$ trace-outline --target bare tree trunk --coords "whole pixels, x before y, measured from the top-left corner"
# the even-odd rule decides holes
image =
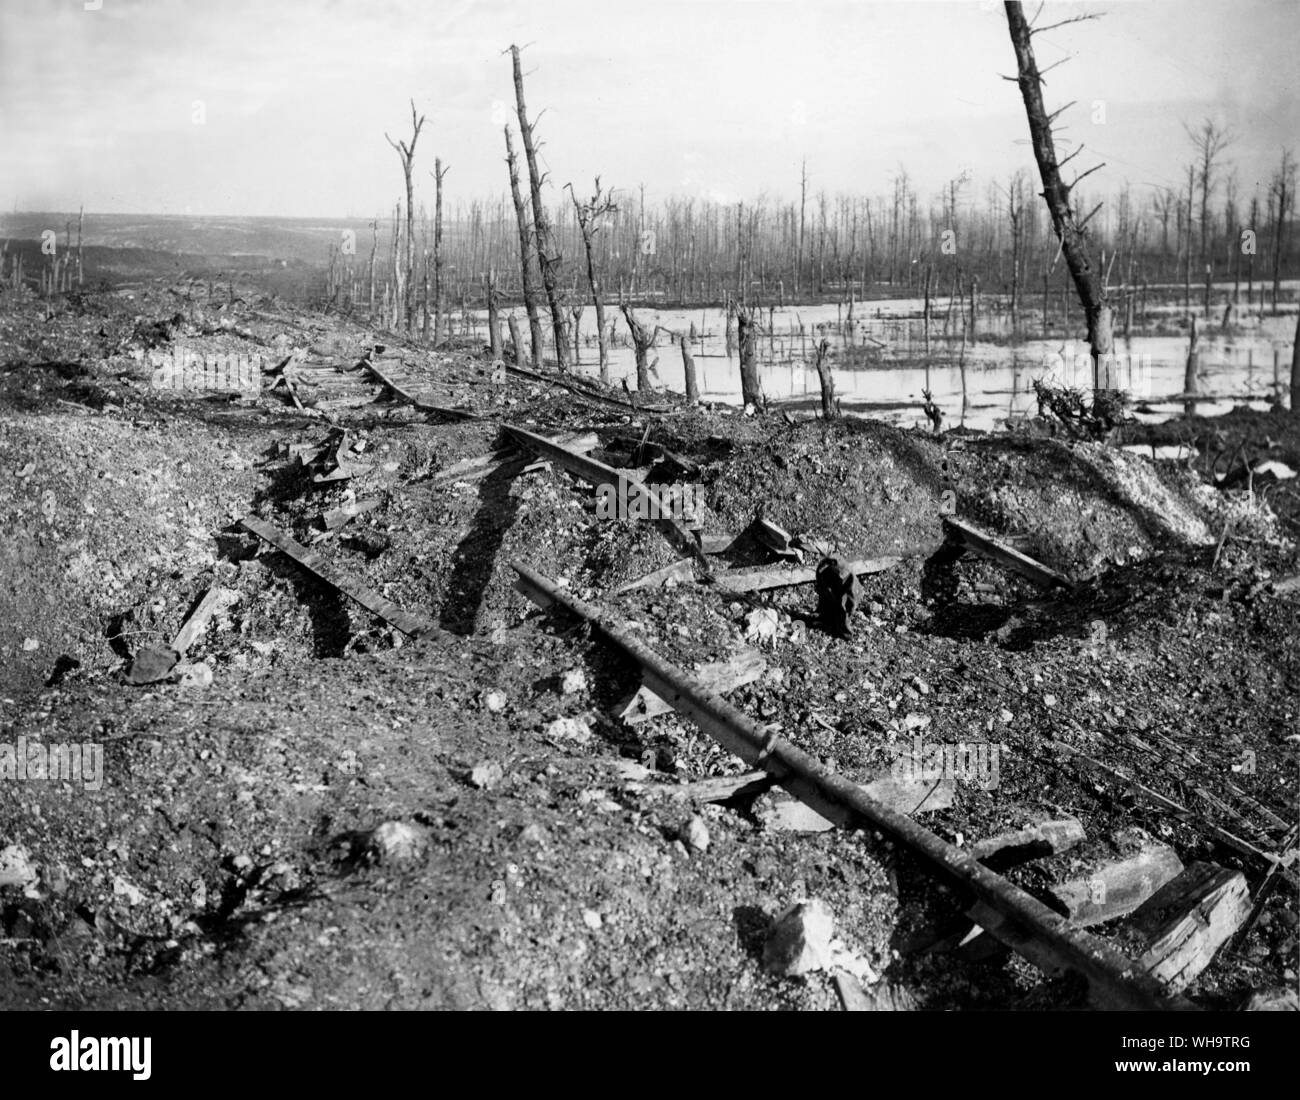
[[[369,262],[368,309],[369,316],[373,320],[375,304],[375,269],[378,241],[378,222],[377,218],[372,221],[372,247]]]
[[[510,128],[504,127],[511,192],[517,220],[520,245],[522,294],[529,323],[533,366],[540,368],[542,364],[543,341],[532,268],[533,239],[528,226],[527,213],[520,190],[516,156],[514,152]]]
[[[414,152],[419,133],[425,120],[423,115],[418,117],[412,99],[411,108],[413,132],[409,146],[406,142],[394,142],[385,134],[388,141],[399,154],[405,182],[406,198],[406,234],[405,295],[405,328],[410,332],[415,314],[415,265],[413,182],[412,173]]]
[[[538,260],[551,315],[558,366],[563,371],[569,367],[569,356],[566,319],[560,286],[560,268],[561,258],[552,231],[541,193],[542,176],[538,169],[532,125],[527,116],[519,49],[512,44],[511,51],[518,120],[530,177],[534,231],[536,237]]]
[[[524,361],[524,355],[519,325],[513,312],[506,317],[513,347],[514,362],[520,366]]]
[[[84,205],[79,210],[77,243],[76,250],[76,281],[79,288],[83,283],[84,274],[83,261],[83,238],[84,216]]]
[[[489,336],[493,361],[503,360],[503,354],[498,301],[495,283],[495,271],[489,271],[487,282],[487,301]]]
[[[827,362],[830,345],[829,340],[823,339],[816,348],[815,366],[819,379],[821,395],[822,413],[825,420],[836,419],[838,412],[835,401],[835,396],[833,376]]]
[[[654,331],[648,329],[637,320],[631,306],[625,302],[621,307],[630,331],[634,349],[638,391],[648,391],[651,387],[647,355],[654,342]]]
[[[1190,320],[1190,338],[1185,370],[1184,393],[1193,394],[1198,391],[1198,383],[1197,379],[1199,358],[1197,345],[1198,341],[1197,319],[1193,316]],[[1194,415],[1196,406],[1192,400],[1184,403],[1185,415],[1189,416]]]
[[[440,158],[435,158],[434,176],[436,194],[433,251],[434,297],[433,345],[437,346],[441,341],[443,333],[442,321],[444,300],[442,274],[443,268],[442,240],[443,234],[443,179],[449,168],[444,168]]]
[[[688,338],[685,334],[679,337],[679,342],[683,361],[686,395],[688,404],[695,405],[699,403],[699,397],[695,363],[689,349]]]
[[[583,241],[587,264],[587,278],[596,315],[596,325],[599,353],[599,376],[602,383],[609,384],[609,361],[604,306],[594,260],[594,237],[599,228],[599,220],[606,214],[618,211],[612,200],[612,195],[601,196],[600,178],[596,177],[595,192],[590,202],[585,204],[579,202],[570,185],[570,191]]]
[[[1005,6],[1018,68],[1018,82],[1025,105],[1035,156],[1044,188],[1043,192],[1055,230],[1085,313],[1094,371],[1093,384],[1098,391],[1117,388],[1112,348],[1112,314],[1106,295],[1089,261],[1083,230],[1087,218],[1077,223],[1070,202],[1070,188],[1062,180],[1051,130],[1052,119],[1046,111],[1042,96],[1041,80],[1032,49],[1031,32],[1019,0],[1006,0]]]
[[[740,362],[740,370],[742,390],[742,400],[745,405],[753,405],[757,411],[762,411],[762,392],[756,362],[757,326],[751,308],[747,305],[738,305],[736,309]]]
[[[1293,345],[1290,379],[1290,408],[1292,412],[1300,412],[1300,314],[1298,314],[1296,329]]]

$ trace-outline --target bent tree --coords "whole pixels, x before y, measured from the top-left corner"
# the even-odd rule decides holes
[[[1055,148],[1051,125],[1065,107],[1050,115],[1046,111],[1042,94],[1042,75],[1037,67],[1031,41],[1037,30],[1028,24],[1020,0],[1006,0],[1005,5],[1011,39],[1016,55],[1019,86],[1025,106],[1033,149],[1043,186],[1042,196],[1048,207],[1053,226],[1086,316],[1088,337],[1093,365],[1093,385],[1096,390],[1117,389],[1117,383],[1112,340],[1112,313],[1103,284],[1089,259],[1084,228],[1092,213],[1080,221],[1070,203],[1071,190],[1084,176],[1067,185],[1063,180]]]

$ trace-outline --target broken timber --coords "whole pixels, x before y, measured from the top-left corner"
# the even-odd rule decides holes
[[[1000,541],[953,517],[944,517],[944,525],[949,535],[967,548],[1019,573],[1044,588],[1059,586],[1069,590],[1073,589],[1073,583],[1063,575],[1041,564]]]
[[[563,468],[595,486],[619,487],[620,478],[626,485],[628,496],[643,495],[644,499],[658,501],[658,496],[652,488],[595,459],[574,452],[530,431],[510,425],[503,425],[504,431],[518,443],[551,460]],[[659,518],[652,520],[675,549],[691,557],[703,573],[711,574],[712,568],[692,534],[668,513],[670,509],[663,505]]]
[[[816,570],[812,568],[798,568],[735,572],[715,575],[716,584],[732,592],[741,593],[809,583],[815,580]],[[890,556],[870,559],[857,559],[846,564],[857,577],[887,570],[902,561],[902,557]]]
[[[468,482],[487,476],[517,460],[517,456],[509,455],[501,456],[498,451],[463,460],[429,475],[434,482],[463,480]],[[600,442],[594,433],[574,432],[558,435],[551,442],[570,449],[577,453],[586,453],[596,448]]]
[[[381,382],[399,396],[419,410],[433,413],[460,420],[481,420],[481,416],[467,410],[439,406],[423,401],[400,386],[380,370],[372,358],[368,356],[362,362]]]
[[[518,588],[540,607],[558,606],[581,618],[641,667],[644,682],[727,749],[773,776],[780,785],[829,820],[839,824],[878,829],[910,849],[929,873],[945,884],[974,900],[993,927],[988,930],[1031,960],[1074,970],[1087,978],[1096,997],[1109,1007],[1135,1009],[1184,1009],[1192,1007],[1184,998],[1174,996],[1108,943],[1069,925],[1067,919],[976,861],[971,855],[908,818],[872,800],[853,784],[767,730],[719,696],[691,684],[688,677],[594,607],[564,591],[525,564],[510,563],[518,576]]]
[[[432,623],[404,611],[375,591],[342,574],[315,552],[308,549],[271,525],[253,516],[246,516],[239,521],[241,526],[288,555],[309,571],[397,629],[414,638],[433,633],[437,629]]]

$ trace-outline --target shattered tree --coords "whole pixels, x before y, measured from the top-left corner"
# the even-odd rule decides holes
[[[509,125],[504,128],[511,193],[516,215],[520,244],[521,290],[529,323],[533,366],[539,369],[542,365],[543,340],[533,273],[533,244],[528,222],[527,209],[521,196],[516,157]],[[522,362],[521,347],[516,339],[515,344],[515,359],[517,364]]]
[[[604,216],[618,212],[612,200],[612,192],[602,194],[599,175],[595,180],[595,192],[588,202],[580,203],[572,186],[568,185],[576,213],[579,228],[583,241],[587,264],[587,277],[596,315],[596,324],[599,352],[599,377],[602,382],[608,384],[609,378],[608,347],[609,343],[605,325],[605,316],[600,284],[594,260],[594,239]]]
[[[1032,35],[1037,32],[1027,23],[1020,0],[1006,0],[1005,6],[1011,38],[1017,59],[1018,83],[1024,101],[1035,157],[1043,184],[1043,196],[1087,319],[1087,334],[1093,362],[1093,387],[1099,390],[1117,389],[1112,337],[1112,311],[1103,285],[1088,256],[1085,234],[1087,218],[1077,219],[1070,202],[1071,191],[1083,177],[1068,186],[1062,178],[1051,127],[1060,110],[1050,115],[1046,112],[1042,92],[1042,76],[1037,67],[1032,47]]]
[[[530,180],[534,228],[539,266],[552,320],[557,363],[560,370],[567,370],[570,364],[570,352],[567,337],[567,323],[560,285],[560,255],[541,193],[543,177],[538,168],[532,124],[528,119],[524,96],[523,80],[518,46],[511,45],[510,49],[516,98],[517,114]]]
[[[411,100],[412,136],[409,145],[404,141],[394,142],[386,132],[386,138],[399,155],[404,176],[406,195],[406,255],[404,281],[405,291],[404,309],[406,330],[410,332],[415,314],[415,266],[413,181],[412,176],[414,152],[420,131],[425,121],[425,116],[417,116],[413,100]]]

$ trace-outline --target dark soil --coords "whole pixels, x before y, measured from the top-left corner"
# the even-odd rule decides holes
[[[930,436],[859,419],[830,424],[714,408],[646,416],[514,374],[500,384],[480,347],[422,350],[348,322],[290,310],[274,299],[211,304],[164,289],[86,295],[58,306],[4,299],[0,344],[0,743],[102,743],[103,789],[70,782],[0,780],[0,891],[0,1007],[545,1007],[834,1008],[832,976],[770,977],[760,965],[768,925],[791,902],[818,896],[832,909],[842,944],[923,1008],[1068,1007],[1082,992],[1004,954],[976,961],[910,949],[959,912],[905,854],[875,833],[775,831],[759,801],[693,807],[670,793],[681,782],[742,772],[744,765],[676,714],[631,727],[612,715],[637,685],[635,670],[572,621],[540,612],[515,590],[510,561],[521,561],[624,619],[658,652],[687,670],[758,646],[767,670],[730,700],[855,782],[878,776],[913,739],[1000,745],[998,786],[959,785],[953,806],[918,818],[945,838],[965,845],[1046,812],[1079,817],[1087,844],[1009,873],[1034,895],[1144,836],[1171,844],[1182,858],[1242,869],[1253,892],[1267,867],[1215,839],[1210,823],[1276,852],[1297,816],[1300,596],[1269,583],[1296,573],[1299,512],[1290,486],[1213,481],[1214,456],[1239,446],[1300,468],[1300,418],[1246,412],[1143,429],[1148,441],[1195,440],[1199,459],[1181,465],[1040,434]],[[821,630],[811,584],[738,598],[695,583],[612,593],[677,556],[651,523],[597,519],[594,492],[560,470],[512,461],[482,479],[439,478],[445,468],[503,445],[500,423],[598,433],[597,457],[621,467],[643,434],[699,466],[705,532],[741,535],[757,514],[844,557],[902,556],[898,566],[868,577],[851,639]],[[279,389],[241,398],[153,388],[149,354],[177,346],[283,360],[295,349],[336,382],[298,383],[303,413]],[[1227,947],[1188,992],[1199,1004],[1236,1007],[1254,991],[1296,984],[1298,899],[1283,885],[1244,942]],[[250,512],[272,523],[343,571],[441,629],[413,642],[237,525]],[[183,659],[212,670],[210,686],[126,684],[123,673],[142,646],[166,643],[212,585],[239,592]],[[940,548],[949,501],[960,515],[1082,583],[1074,594],[1046,594],[989,562]],[[468,422],[414,409],[353,368],[376,342],[426,402],[482,416]],[[336,424],[367,474],[319,484],[288,447],[325,441]],[[1184,821],[1053,748],[1067,743],[1191,809]],[[424,847],[412,859],[376,858],[369,840],[384,821],[410,825]],[[714,560],[716,568],[768,563],[764,549],[746,536]],[[331,533],[318,517],[352,498],[380,503]],[[775,609],[774,637],[747,636],[753,610]],[[707,827],[707,849],[685,843],[693,814]]]

